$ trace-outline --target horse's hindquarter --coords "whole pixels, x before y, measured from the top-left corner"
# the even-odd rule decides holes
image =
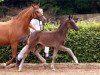
[[[5,21],[4,23],[2,22],[0,22],[0,45],[4,45],[9,43],[9,25],[6,25]]]

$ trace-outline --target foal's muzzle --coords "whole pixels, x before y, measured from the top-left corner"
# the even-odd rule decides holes
[[[77,27],[73,30],[78,31],[80,29]]]

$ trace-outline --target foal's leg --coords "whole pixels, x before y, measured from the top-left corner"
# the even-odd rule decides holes
[[[61,51],[68,52],[72,57],[77,64],[78,62],[78,61],[76,57],[70,48],[67,48],[63,46],[60,46],[59,48]]]
[[[34,52],[32,53],[36,53],[35,54],[42,63],[46,64],[46,60],[38,53],[45,47],[43,46],[39,46],[39,48]]]
[[[55,70],[54,63],[57,57],[58,50],[56,49],[54,49],[53,54],[51,66],[52,70]]]
[[[18,43],[16,42],[12,44],[11,43],[12,55],[12,59],[7,62],[6,62],[5,66],[9,65],[10,64],[15,60],[17,53],[17,47]]]

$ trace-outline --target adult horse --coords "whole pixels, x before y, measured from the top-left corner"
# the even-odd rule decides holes
[[[68,52],[72,57],[77,64],[78,62],[78,61],[76,57],[70,48],[65,47],[64,45],[64,41],[66,37],[66,33],[68,33],[68,30],[71,29],[78,30],[78,28],[75,23],[75,22],[72,17],[70,17],[70,15],[68,20],[64,20],[56,31],[50,32],[37,31],[31,34],[29,38],[28,39],[28,43],[27,41],[28,47],[27,52],[25,54],[22,60],[20,65],[19,66],[19,71],[23,70],[22,69],[22,66],[25,59],[25,58],[30,51],[31,50],[32,50],[42,63],[46,64],[46,60],[38,53],[45,47],[43,46],[52,47],[54,49],[53,56],[53,58],[51,66],[53,70],[55,70],[54,66],[54,62],[58,51],[60,50],[61,51]],[[37,48],[39,49],[36,49]]]
[[[20,40],[27,35],[28,35],[29,29],[29,24],[32,18],[38,19],[41,20],[39,19],[44,19],[45,21],[45,18],[43,14],[43,10],[40,8],[38,4],[33,4],[33,5],[23,10],[16,16],[10,20],[6,22],[0,22],[0,46],[5,45],[11,45],[12,53],[12,59],[11,59],[7,62],[6,62],[5,66],[9,65],[12,61],[13,63],[13,61],[16,57],[17,51],[17,46]]]

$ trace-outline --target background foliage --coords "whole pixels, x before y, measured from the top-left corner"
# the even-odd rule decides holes
[[[71,48],[72,50],[75,54],[79,61],[79,62],[83,63],[88,62],[88,63],[92,62],[96,62],[100,63],[100,23],[96,23],[95,21],[80,21],[76,24],[79,26],[79,31],[75,32],[77,31],[70,30],[69,35],[68,33],[68,37],[66,37],[65,46]],[[1,46],[0,49],[0,63],[5,62],[8,60],[11,54],[10,47],[8,46]],[[58,53],[58,57],[56,61],[57,62],[73,62],[73,60],[69,55],[69,54],[61,52]],[[31,53],[29,53],[31,54],[27,57],[26,62],[33,62],[37,63],[35,62],[39,63],[39,62],[36,56]],[[58,26],[55,25],[49,22],[49,23],[46,24],[44,28],[45,28],[46,31],[49,31],[57,29]],[[20,44],[18,47],[18,50],[21,50],[24,44]],[[41,53],[42,55],[44,58],[44,53],[43,49]],[[50,51],[50,55],[52,55],[52,48]],[[51,62],[51,59],[48,59],[47,62]]]
[[[89,13],[96,13],[100,12],[100,0],[0,0],[1,1],[0,4],[2,6],[12,7],[16,7],[21,8],[29,5],[35,2],[36,3],[40,3],[42,7],[46,10],[50,10],[51,13],[55,15],[61,14],[59,15],[67,14],[71,14],[82,13],[80,14]]]

